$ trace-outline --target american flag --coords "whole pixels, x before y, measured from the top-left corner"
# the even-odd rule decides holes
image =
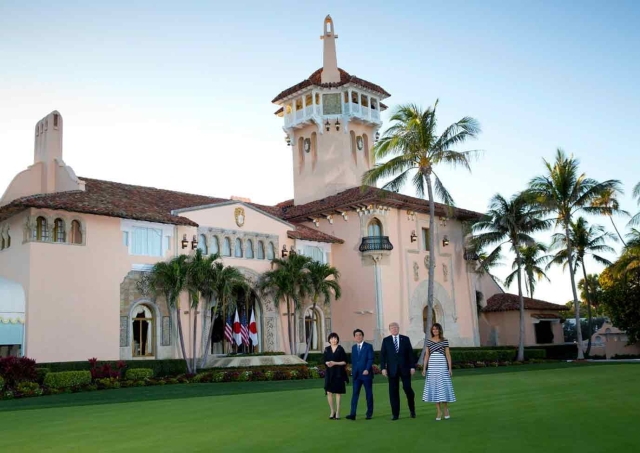
[[[224,330],[224,336],[227,342],[232,343],[233,343],[233,339],[231,322],[231,314],[228,314],[225,325]]]
[[[246,313],[243,313],[241,320],[241,329],[242,341],[245,345],[249,346],[249,332],[247,326],[247,320]]]

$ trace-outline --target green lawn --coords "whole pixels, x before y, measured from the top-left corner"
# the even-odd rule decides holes
[[[330,421],[321,381],[214,384],[197,384],[115,390],[0,402],[0,451],[135,451],[281,451],[285,452],[366,450],[371,451],[423,452],[431,448],[438,452],[539,452],[636,451],[640,442],[638,423],[640,400],[637,390],[640,379],[640,366],[633,364],[597,365],[593,366],[559,364],[480,370],[461,370],[453,375],[458,401],[451,408],[452,420],[436,422],[434,406],[417,401],[417,419],[410,419],[405,405],[399,421],[391,422],[385,378],[377,378],[374,386],[376,405],[373,421]],[[422,392],[423,379],[415,379],[413,388],[419,396]],[[348,415],[348,397],[343,405],[342,416]],[[363,393],[359,415],[363,416],[365,408]]]

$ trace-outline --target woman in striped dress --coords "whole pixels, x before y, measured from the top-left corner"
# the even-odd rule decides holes
[[[425,356],[422,375],[427,377],[423,394],[423,401],[436,403],[437,413],[436,420],[440,421],[443,414],[445,419],[450,419],[447,403],[456,401],[451,379],[452,372],[451,363],[451,359],[448,340],[444,338],[442,326],[436,322],[431,329],[431,339],[427,340],[426,356]]]

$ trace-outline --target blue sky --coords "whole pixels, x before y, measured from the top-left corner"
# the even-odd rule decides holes
[[[64,157],[78,175],[225,197],[233,195],[246,196],[259,203],[275,203],[292,197],[291,155],[271,100],[280,91],[304,79],[322,64],[321,34],[323,17],[331,13],[336,25],[339,67],[380,85],[392,94],[387,105],[413,102],[426,107],[439,98],[439,120],[443,127],[465,115],[479,119],[484,133],[468,147],[485,150],[470,174],[441,168],[439,173],[460,207],[482,211],[496,191],[509,196],[542,171],[542,158],[552,159],[558,146],[580,158],[583,171],[595,179],[620,179],[624,185],[623,208],[636,213],[638,209],[629,192],[640,179],[635,119],[640,103],[640,58],[640,6],[635,2],[526,2],[522,1],[432,2],[279,2],[117,2],[88,6],[83,2],[23,2],[0,1],[0,191],[6,187],[14,175],[33,162],[32,128],[38,120],[56,108],[65,119]],[[537,296],[562,303],[570,297],[569,277],[558,270],[550,272],[553,284],[541,284]]]

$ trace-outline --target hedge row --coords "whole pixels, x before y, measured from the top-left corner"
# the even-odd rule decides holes
[[[127,370],[144,368],[153,370],[154,376],[162,377],[167,376],[175,376],[187,373],[185,360],[180,359],[166,359],[164,360],[132,360],[122,361],[126,366]],[[39,363],[39,368],[47,368],[50,372],[71,371],[88,371],[92,368],[88,361],[83,361],[79,362],[61,362]],[[101,361],[97,363],[100,365],[108,363],[115,369],[119,361]]]
[[[517,350],[511,347],[495,349],[483,348],[451,348],[452,363],[483,362],[512,361],[516,360]],[[543,359],[548,358],[545,349],[540,348],[534,349],[525,349],[525,360],[534,359]],[[309,354],[306,362],[311,366],[316,366],[324,364],[323,354],[319,353]],[[380,351],[374,351],[374,363],[380,364]],[[347,352],[347,362],[351,363],[351,353]],[[414,350],[416,357],[419,357],[421,350]]]
[[[47,374],[44,379],[43,386],[50,388],[61,389],[77,387],[90,384],[91,382],[91,373],[88,371],[65,371],[61,372],[51,372]]]

